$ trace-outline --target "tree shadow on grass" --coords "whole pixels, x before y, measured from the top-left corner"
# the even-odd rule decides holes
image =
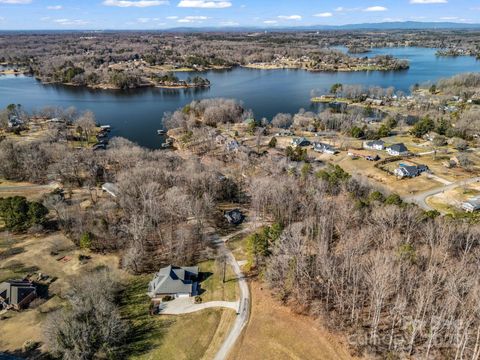
[[[170,319],[157,315],[150,315],[150,307],[151,303],[150,298],[146,295],[149,279],[144,276],[140,276],[131,281],[123,292],[121,298],[121,312],[125,321],[128,321],[130,328],[127,336],[127,340],[120,350],[121,358],[127,358],[141,356],[162,345],[164,335],[168,329],[176,320]]]
[[[211,272],[200,272],[198,277],[197,290],[197,295],[201,295],[205,293],[207,291],[201,287],[202,283],[203,282],[212,276],[214,274]]]

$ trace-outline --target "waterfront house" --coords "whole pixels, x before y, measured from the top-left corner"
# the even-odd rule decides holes
[[[8,117],[8,121],[7,126],[10,128],[15,128],[23,125],[25,123],[15,115],[11,115]]]

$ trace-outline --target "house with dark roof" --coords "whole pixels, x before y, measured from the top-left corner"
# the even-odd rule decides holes
[[[429,170],[428,166],[424,165],[412,166],[400,164],[399,168],[398,168],[394,170],[394,174],[398,177],[402,178],[407,177],[412,178],[420,175],[424,172],[428,172]]]
[[[378,150],[384,150],[385,144],[385,142],[381,140],[373,140],[375,141],[370,141],[364,142],[364,147],[365,149]]]
[[[234,210],[226,211],[224,214],[224,216],[228,222],[229,223],[234,225],[238,225],[242,223],[245,217],[244,216],[242,212],[238,209],[232,209]]]
[[[27,280],[8,280],[0,284],[0,310],[2,307],[5,308],[12,307],[16,309],[20,309],[26,307],[30,302],[34,300],[37,294],[36,292],[36,288],[33,283]]]
[[[312,147],[314,151],[328,154],[333,155],[337,154],[339,151],[330,145],[328,144],[317,142],[315,142]]]
[[[390,146],[386,148],[386,150],[390,155],[395,156],[404,156],[409,154],[409,151],[407,147],[402,143],[398,143]]]
[[[158,300],[166,296],[170,296],[175,298],[195,296],[197,293],[199,270],[197,266],[191,267],[179,267],[170,265],[163,268],[155,274],[153,280],[149,283],[147,295],[153,299],[151,300]]]
[[[291,141],[293,147],[303,147],[310,146],[311,144],[311,142],[307,139],[304,137],[299,137],[301,138],[296,138],[292,139],[292,143]]]

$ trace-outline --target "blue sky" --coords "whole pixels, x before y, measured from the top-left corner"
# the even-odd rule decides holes
[[[0,29],[8,30],[27,29],[163,29],[184,26],[192,27],[213,26],[253,26],[264,27],[287,26],[299,26],[321,24],[336,25],[369,22],[398,21],[445,21],[475,23],[480,23],[480,0],[474,0],[167,0],[9,0],[0,0]]]

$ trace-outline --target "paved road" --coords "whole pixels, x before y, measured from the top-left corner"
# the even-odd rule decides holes
[[[239,306],[239,302],[237,301],[230,302],[226,301],[213,301],[197,304],[195,304],[193,298],[187,297],[189,298],[178,298],[168,302],[161,303],[160,313],[167,315],[177,315],[191,313],[199,311],[210,308],[216,308],[220,307],[233,309],[233,310],[237,311]]]
[[[0,186],[0,192],[10,192],[14,191],[14,192],[18,191],[27,190],[46,190],[53,189],[58,185],[54,184],[50,184],[46,185],[27,185],[7,186]]]
[[[405,197],[403,200],[407,202],[411,202],[416,204],[425,210],[429,211],[430,210],[434,210],[426,203],[426,199],[430,197],[441,193],[461,186],[465,186],[473,183],[480,182],[480,177],[475,177],[469,179],[460,181],[438,188],[433,189],[422,193],[417,194],[413,196]]]
[[[237,277],[240,290],[240,294],[239,307],[237,313],[237,317],[230,331],[215,357],[214,360],[225,360],[240,336],[243,329],[247,323],[249,318],[250,294],[247,282],[242,272],[238,263],[231,252],[225,244],[230,239],[240,234],[254,231],[254,229],[261,226],[260,224],[247,227],[240,231],[218,239],[213,241],[217,245],[220,252],[226,255],[228,263],[231,265]]]

